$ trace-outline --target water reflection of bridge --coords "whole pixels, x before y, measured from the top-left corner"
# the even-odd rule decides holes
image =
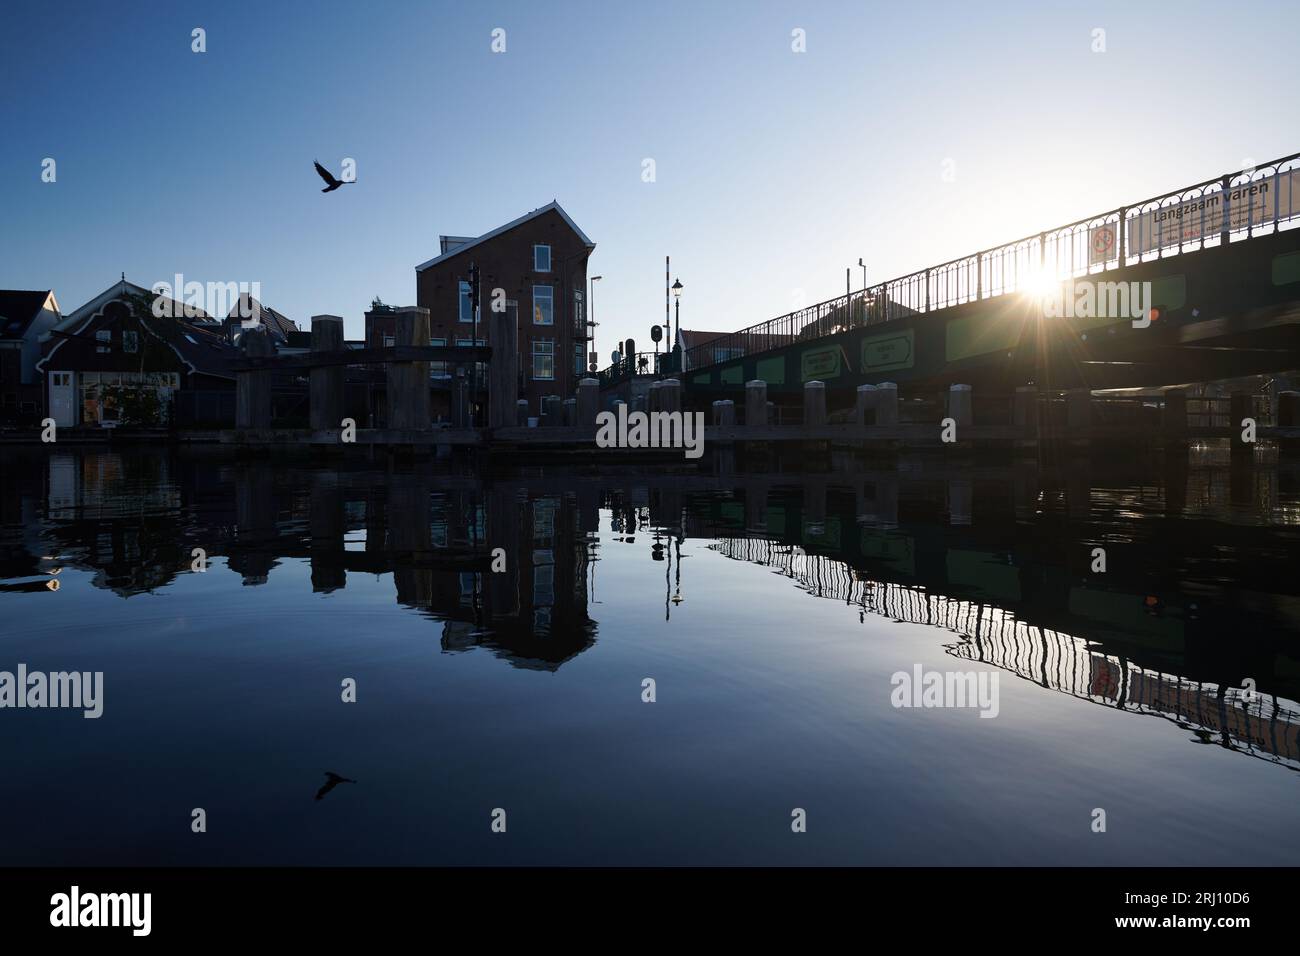
[[[997,667],[1043,687],[1103,706],[1162,717],[1193,733],[1198,742],[1213,743],[1300,771],[1300,703],[1274,695],[1198,681],[1144,667],[1085,638],[1031,624],[999,606],[939,594],[922,587],[871,580],[842,561],[767,538],[717,538],[711,549],[729,558],[771,567],[811,595],[838,601],[896,621],[939,627],[957,634],[961,640],[945,648],[955,657]]]

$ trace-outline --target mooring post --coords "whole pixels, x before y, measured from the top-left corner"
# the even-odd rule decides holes
[[[682,411],[682,393],[681,382],[673,377],[662,381],[659,395],[663,411],[671,413]]]
[[[430,423],[430,363],[426,361],[411,362],[387,362],[386,369],[389,427],[398,430],[428,430]],[[426,308],[409,307],[398,310],[395,319],[395,345],[400,346],[428,346],[430,335],[430,311]]]
[[[765,381],[756,379],[746,383],[745,427],[764,427],[768,424],[767,407],[767,387]]]
[[[712,403],[713,425],[723,427],[731,427],[735,425],[735,406],[733,400],[719,400]]]
[[[803,409],[803,423],[805,427],[816,427],[826,424],[826,396],[825,383],[818,380],[812,380],[804,384]]]
[[[858,427],[865,427],[875,423],[877,387],[873,385],[865,384],[857,387],[855,394],[855,422]]]
[[[893,426],[899,423],[898,387],[896,383],[884,382],[877,385],[876,402],[876,424]]]
[[[564,399],[562,403],[562,422],[564,426],[573,426],[578,423],[577,416],[577,397]]]
[[[518,399],[516,402],[516,419],[515,424],[518,426],[526,426],[528,422],[529,403],[527,399]]]
[[[599,397],[599,381],[594,378],[584,378],[579,381],[577,388],[577,415],[576,424],[586,428],[595,428],[598,411]]]
[[[964,384],[952,384],[949,388],[947,399],[948,417],[952,418],[958,427],[971,426],[973,422],[973,405],[972,386]]]
[[[645,406],[642,410],[637,408],[636,397],[634,394],[632,405],[629,411],[643,410],[651,413],[656,412],[661,410],[662,402],[662,381],[655,381],[650,384],[649,389],[645,396]]]
[[[316,431],[341,429],[342,425],[344,398],[345,366],[326,366],[310,369],[309,380],[309,419],[311,428]],[[342,317],[333,315],[317,315],[311,317],[311,342],[312,352],[336,352],[345,349]]]
[[[516,301],[507,299],[505,312],[489,312],[487,341],[492,350],[487,372],[488,386],[488,425],[493,428],[504,427],[513,424],[527,425],[527,404],[525,400],[522,420],[518,404],[518,306]]]
[[[242,371],[236,372],[236,427],[240,429],[260,429],[269,428],[271,424],[271,374],[269,370]],[[272,357],[276,352],[268,334],[260,328],[243,331],[240,340],[240,345],[246,357],[251,358]]]

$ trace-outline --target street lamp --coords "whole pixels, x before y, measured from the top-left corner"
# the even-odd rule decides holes
[[[672,289],[675,301],[675,310],[676,314],[675,318],[678,337],[680,335],[680,298],[683,287],[679,279],[675,279]],[[676,339],[673,338],[671,328],[669,331],[669,343],[670,351],[676,349]]]
[[[863,288],[865,293],[867,286],[867,269],[864,262],[863,258],[859,257],[858,265],[862,268],[863,272],[863,280],[864,284]]]
[[[589,281],[588,319],[587,323],[591,330],[591,334],[588,348],[590,356],[594,356],[595,352],[594,330],[597,324],[594,320],[594,283],[601,280],[603,276],[597,275],[591,277]]]

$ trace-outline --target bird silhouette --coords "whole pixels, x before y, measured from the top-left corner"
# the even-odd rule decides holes
[[[325,772],[327,781],[316,794],[315,800],[319,801],[340,783],[356,783],[357,781],[352,779],[346,778],[332,772]]]
[[[317,161],[314,163],[315,169],[322,179],[328,185],[321,191],[328,193],[351,181],[341,181],[337,179]]]

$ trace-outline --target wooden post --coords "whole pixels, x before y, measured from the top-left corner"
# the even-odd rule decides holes
[[[650,386],[645,398],[645,411],[653,413],[661,410],[661,403],[662,381],[654,381]],[[631,410],[637,410],[634,396]]]
[[[577,398],[571,398],[563,399],[562,404],[562,422],[564,426],[573,426],[577,424]]]
[[[746,383],[746,412],[745,423],[747,427],[764,427],[768,424],[767,405],[767,389],[765,381],[756,379]]]
[[[240,371],[236,373],[236,427],[240,429],[260,429],[269,428],[271,424],[271,372],[267,370],[253,371]],[[276,353],[269,336],[260,328],[243,331],[239,344],[248,358],[269,357]]]
[[[519,426],[526,426],[528,422],[529,405],[527,399],[519,399],[516,403],[516,419],[515,424]]]
[[[430,423],[430,362],[387,362],[386,367],[388,410],[388,427],[400,430],[428,430]],[[430,311],[426,308],[410,307],[399,310],[396,315],[395,344],[399,346],[427,346],[430,336]]]
[[[345,372],[345,366],[329,366],[310,369],[309,401],[310,405],[309,416],[311,428],[316,431],[341,429],[342,425]],[[342,351],[345,347],[342,317],[333,315],[311,316],[311,343],[313,352],[325,352]]]
[[[958,426],[969,426],[973,424],[973,399],[971,386],[963,384],[952,384],[949,389],[947,400],[948,417],[952,418]]]
[[[577,388],[577,413],[576,424],[586,428],[595,428],[598,411],[599,399],[599,381],[594,378],[584,378],[579,381]]]
[[[661,384],[660,397],[663,412],[680,412],[682,408],[682,393],[681,382],[675,378],[665,379]]]
[[[735,409],[734,402],[730,400],[721,400],[712,402],[713,425],[723,427],[732,427],[735,423]]]
[[[504,427],[512,423],[527,425],[527,404],[524,405],[524,419],[519,421],[518,402],[518,306],[516,301],[507,301],[505,312],[489,312],[487,341],[493,350],[488,369],[488,425],[493,428]]]
[[[824,425],[826,421],[826,398],[824,381],[814,380],[804,384],[803,423],[805,427],[814,427]]]
[[[876,425],[897,425],[899,421],[898,400],[898,387],[896,383],[884,382],[877,385],[876,402]]]
[[[864,427],[875,423],[877,388],[873,385],[865,384],[858,387],[855,394],[855,422],[858,427]]]

